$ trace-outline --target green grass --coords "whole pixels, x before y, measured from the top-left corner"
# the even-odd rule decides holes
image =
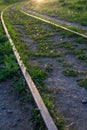
[[[0,55],[4,56],[2,55],[6,53],[7,54],[9,54],[9,52],[11,49],[11,48],[8,41],[7,41],[3,44],[2,42],[0,45]]]
[[[45,68],[47,72],[52,72],[53,68],[53,65],[51,64],[47,64],[47,66]]]
[[[13,55],[11,54],[9,55],[5,55],[4,59],[4,63],[3,67],[0,68],[0,80],[4,80],[4,79],[13,77],[15,74],[16,72],[17,74],[18,69],[18,65],[15,61],[15,59]]]
[[[75,34],[65,30],[61,30],[63,31],[60,31],[60,33],[62,36],[62,38],[67,37],[67,36],[73,38],[77,36]]]
[[[54,92],[50,90],[49,92],[52,94],[47,93],[49,94],[44,94],[43,92],[42,96],[43,100],[44,101],[52,116],[56,124],[59,129],[60,130],[64,130],[64,126],[65,118],[64,117],[60,115],[60,112],[59,114],[57,109],[55,109],[55,98],[54,98],[52,93]],[[56,115],[54,113],[55,111]]]
[[[78,71],[76,70],[70,69],[68,68],[63,71],[63,72],[65,76],[73,76],[73,77],[78,75]]]
[[[77,47],[77,44],[76,43],[72,43],[64,42],[60,44],[60,46],[66,49],[73,50]]]
[[[80,78],[82,79],[78,79],[78,83],[81,87],[85,87],[87,90],[87,78]]]
[[[25,92],[26,86],[25,88],[26,84],[25,81],[23,77],[17,78],[19,77],[15,77],[13,78],[13,82],[14,90],[15,90],[17,94],[25,93]]]
[[[87,59],[87,55],[83,53],[82,54],[78,54],[77,57],[78,59],[82,60],[86,60]]]
[[[62,64],[63,67],[69,67],[67,68],[71,67],[69,68],[73,67],[73,64],[69,63],[65,61],[63,61]]]
[[[35,82],[37,86],[44,86],[44,80],[45,80],[47,76],[46,72],[37,66],[32,66],[34,67],[31,66],[28,71],[30,72],[30,75],[32,75],[32,78]]]
[[[79,55],[83,54],[84,49],[82,48],[74,50],[73,49],[73,53],[77,55]]]
[[[0,0],[0,14],[1,12],[1,11],[7,7],[8,6],[12,4],[13,4],[24,1],[25,0]],[[2,31],[3,31],[3,30],[2,29]]]
[[[57,60],[60,64],[61,63],[65,62],[65,59],[61,57],[57,57],[59,58],[56,58],[56,62]]]
[[[17,61],[16,63],[15,58],[13,54],[12,55],[12,50],[10,45],[8,41],[7,42],[7,38],[2,32],[0,40],[0,54],[1,56],[0,63],[4,65],[0,67],[0,81],[7,79],[5,78],[10,78],[14,76],[14,75],[18,70],[19,67],[18,66]]]
[[[44,124],[41,117],[39,110],[36,108],[37,109],[33,109],[32,114],[32,118],[31,119],[34,124],[34,129],[37,130],[45,130],[43,129],[47,130],[44,126],[43,128]]]
[[[0,42],[4,42],[7,41],[7,37],[3,35],[1,35],[0,38]]]
[[[75,40],[80,44],[86,44],[87,43],[86,39],[82,38],[83,37],[79,37]]]

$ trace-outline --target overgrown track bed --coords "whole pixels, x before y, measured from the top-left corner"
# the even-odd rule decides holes
[[[50,17],[39,14],[34,12],[34,14],[32,11],[28,11],[26,12],[26,11],[21,10],[21,12],[27,15],[42,21],[47,23],[50,24],[51,24],[62,29],[70,32],[75,34],[84,38],[87,38],[87,35],[84,34],[85,33],[87,34],[87,32],[84,32],[84,31],[79,29],[79,28],[74,26],[75,30],[76,28],[75,32],[73,28],[72,30],[72,26],[65,27],[65,26],[58,22],[56,23],[55,21],[57,20],[54,20]],[[28,12],[30,12],[28,14],[27,12]],[[41,19],[41,17],[42,17],[42,18]],[[70,29],[69,30],[69,28],[70,28]],[[79,31],[78,32],[78,30],[79,30]]]
[[[59,118],[58,111],[58,110],[65,116],[66,120],[65,124],[65,128],[67,129],[74,130],[72,129],[80,130],[84,129],[85,130],[87,129],[87,125],[85,121],[86,119],[87,121],[87,103],[86,105],[87,97],[87,80],[86,76],[87,70],[87,40],[74,34],[54,26],[46,23],[34,18],[27,16],[26,15],[21,13],[18,8],[14,7],[12,7],[5,12],[4,17],[7,26],[12,38],[15,42],[16,47],[23,61],[37,86],[39,90],[46,105],[50,111],[50,112],[53,116],[56,123],[59,128],[59,129],[63,129],[62,120],[60,116]],[[55,101],[53,100],[54,98],[52,97],[55,97]]]
[[[21,71],[18,65],[9,42],[6,36],[2,26],[1,21],[0,22],[0,130],[26,130],[37,130],[41,129],[44,130],[46,129],[43,122],[39,112],[36,106],[32,96],[27,86],[23,76],[22,75]]]
[[[55,26],[59,27],[70,32],[72,32],[78,35],[79,36],[83,36],[81,37],[87,38],[87,27],[85,26],[80,25],[77,23],[78,24],[68,22],[63,20],[58,19],[47,15],[45,14],[41,14],[31,10],[29,10],[23,5],[21,5],[21,10],[22,8],[21,12],[27,15],[31,16],[40,20],[54,25]]]

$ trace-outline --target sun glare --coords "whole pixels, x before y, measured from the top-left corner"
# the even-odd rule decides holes
[[[45,0],[35,0],[40,3],[44,1]]]

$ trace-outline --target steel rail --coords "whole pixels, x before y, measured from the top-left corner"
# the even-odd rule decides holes
[[[5,9],[4,9],[1,14],[1,19],[3,27],[8,38],[12,48],[15,56],[17,60],[22,72],[25,79],[30,90],[32,94],[36,104],[39,110],[45,124],[48,130],[58,130],[58,129],[55,124],[50,114],[43,101],[35,85],[26,69],[25,65],[23,63],[23,61],[22,61],[20,56],[17,50],[16,49],[15,45],[12,39],[11,38],[11,37],[6,26],[5,22],[3,18],[3,13]]]
[[[48,20],[40,17],[32,14],[30,13],[25,12],[23,9],[20,9],[21,12],[29,16],[37,19],[50,24],[60,28],[64,30],[68,31],[77,35],[87,39],[87,35],[77,32],[73,30],[67,28],[52,21],[53,20]]]

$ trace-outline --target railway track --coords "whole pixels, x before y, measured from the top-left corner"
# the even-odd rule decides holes
[[[80,33],[76,31],[75,31],[63,26],[56,23],[52,20],[50,19],[45,18],[47,17],[40,17],[40,15],[38,15],[38,12],[36,16],[34,12],[33,14],[31,10],[30,13],[27,13],[26,10],[25,12],[21,6],[21,10],[20,11],[25,14],[29,16],[37,19],[47,23],[53,25],[62,29],[70,32],[82,37],[87,39],[87,35]]]
[[[49,130],[57,130],[57,128],[52,119],[48,111],[41,98],[40,94],[39,94],[37,89],[36,88],[36,87],[27,71],[26,72],[26,68],[21,59],[21,58],[18,53],[15,47],[14,43],[9,34],[4,21],[3,16],[3,11],[1,15],[2,23],[3,25],[7,36],[10,42],[12,47],[17,60],[24,76],[29,87],[29,89],[30,89],[33,96],[40,112],[46,125],[48,129]],[[32,14],[26,13],[25,11],[21,10],[21,12],[29,16],[37,19],[47,23],[55,26],[60,28],[64,30],[66,30],[75,34],[82,37],[87,39],[87,36],[83,34],[79,33],[64,27],[57,24],[52,21],[48,20],[46,20],[43,18],[41,18]]]

